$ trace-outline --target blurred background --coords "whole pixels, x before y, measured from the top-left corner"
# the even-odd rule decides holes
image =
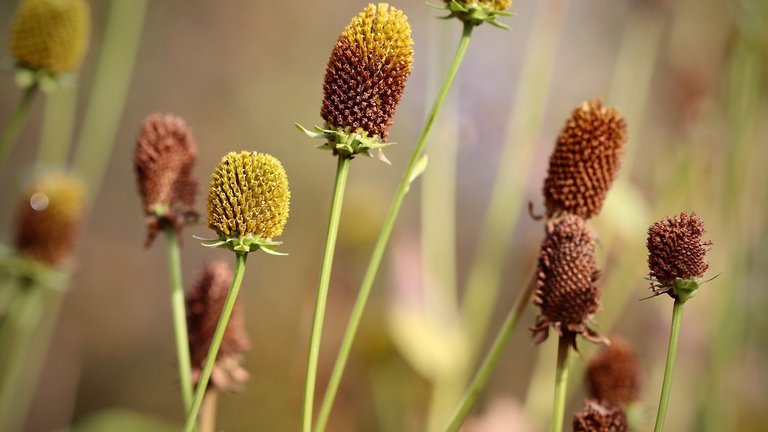
[[[768,2],[759,0],[519,0],[511,7],[516,16],[503,19],[511,31],[485,26],[477,28],[449,101],[428,146],[430,166],[408,196],[378,278],[328,428],[335,431],[438,431],[452,412],[462,388],[533,269],[544,229],[527,211],[544,212],[540,189],[557,133],[572,110],[586,99],[599,98],[622,111],[629,125],[628,150],[620,178],[594,224],[600,237],[603,303],[595,324],[604,334],[625,336],[640,353],[644,374],[642,430],[650,430],[660,390],[672,303],[666,296],[646,301],[645,231],[651,222],[684,210],[695,211],[705,220],[712,243],[709,276],[721,275],[703,287],[686,309],[667,429],[671,431],[763,431],[768,429],[768,290],[767,183],[764,170],[768,163]],[[335,165],[333,157],[294,129],[293,123],[318,124],[324,71],[329,53],[344,25],[368,3],[363,1],[291,2],[173,0],[159,1],[90,1],[93,17],[92,42],[76,87],[77,110],[71,138],[76,144],[92,93],[108,26],[141,24],[141,35],[111,156],[99,187],[92,185],[91,208],[71,283],[25,430],[118,430],[177,430],[182,418],[176,370],[164,245],[144,249],[145,227],[132,164],[135,137],[144,118],[153,112],[172,112],[186,119],[199,143],[197,171],[203,187],[196,207],[204,214],[205,186],[217,161],[229,150],[256,150],[273,154],[284,163],[292,189],[292,212],[282,241],[287,257],[252,255],[241,294],[252,345],[245,366],[252,376],[243,392],[220,398],[219,429],[287,431],[298,429],[310,327]],[[317,400],[321,399],[353,303],[386,210],[461,33],[460,22],[434,19],[441,14],[418,1],[392,0],[410,18],[415,44],[415,66],[391,132],[390,165],[360,157],[353,162],[343,212],[322,347]],[[547,430],[555,365],[554,340],[533,347],[528,330],[537,312],[529,307],[466,427],[471,432]],[[20,191],[31,177],[45,101],[39,97],[15,149],[0,173],[0,241],[10,244]],[[232,260],[231,252],[202,248],[191,235],[211,236],[202,224],[185,230],[182,254],[186,287],[204,263],[217,258]],[[584,341],[574,362],[568,416],[582,406],[583,364],[596,349]],[[9,118],[20,94],[10,69],[0,77],[0,124]],[[15,0],[0,1],[0,35],[7,35]],[[101,96],[119,105],[121,92],[106,79]],[[476,308],[462,314],[462,305],[471,297]],[[1,58],[11,60],[5,41]]]

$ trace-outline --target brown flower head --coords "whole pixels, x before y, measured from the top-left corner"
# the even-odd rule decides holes
[[[616,109],[604,107],[601,100],[591,100],[583,103],[573,111],[557,139],[553,153],[550,157],[547,177],[544,183],[543,191],[548,218],[564,212],[576,214],[585,219],[589,219],[599,213],[610,187],[618,174],[627,139],[626,123]]]
[[[610,345],[605,347],[589,361],[586,376],[589,393],[594,399],[606,400],[614,404],[627,404],[638,400],[640,388],[640,365],[637,357],[631,345],[622,338],[613,338]]]
[[[222,261],[214,261],[205,266],[187,297],[188,329],[191,359],[195,380],[199,378],[233,278],[233,274],[228,264]],[[238,301],[235,306],[224,334],[211,377],[211,384],[220,390],[237,391],[248,378],[249,374],[241,366],[243,354],[250,348],[250,342],[246,333],[241,308]]]
[[[647,240],[648,258],[648,264],[651,278],[661,286],[663,292],[673,284],[677,279],[690,280],[702,277],[708,268],[708,263],[704,261],[705,256],[711,247],[711,241],[702,241],[702,236],[705,232],[704,222],[694,213],[688,214],[684,212],[674,217],[665,219],[655,223],[649,227]]]
[[[624,411],[618,406],[606,401],[585,400],[585,407],[582,411],[575,414],[573,421],[573,432],[626,432],[628,429],[627,417]]]
[[[330,128],[362,133],[385,140],[395,112],[412,69],[413,52],[410,26],[403,12],[385,3],[370,4],[358,15],[352,19],[337,41],[328,63],[323,86],[324,94],[321,115]]]
[[[148,230],[147,246],[151,243],[158,231],[170,225],[179,231],[185,223],[196,218],[197,214],[192,210],[197,190],[197,180],[192,173],[197,156],[197,149],[192,134],[183,119],[169,114],[153,114],[145,120],[138,135],[134,159],[139,191],[142,199]]]
[[[596,283],[600,273],[596,265],[593,233],[587,224],[581,217],[571,214],[566,214],[548,222],[546,236],[541,246],[536,277],[536,289],[533,302],[540,307],[541,313],[532,329],[540,342],[546,339],[550,325],[562,336],[572,337],[580,333],[588,339],[597,342],[605,341],[598,334],[588,327],[587,323],[600,308],[600,291]]]

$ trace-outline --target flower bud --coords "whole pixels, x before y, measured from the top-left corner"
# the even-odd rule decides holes
[[[604,347],[589,361],[587,369],[587,386],[591,397],[600,400],[606,400],[614,404],[621,405],[628,404],[637,400],[640,392],[640,364],[635,352],[630,344],[621,338],[612,338],[610,345]]]

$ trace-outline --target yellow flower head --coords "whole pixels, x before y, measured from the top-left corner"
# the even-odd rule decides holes
[[[232,239],[246,237],[253,237],[263,239],[269,239],[281,235],[289,214],[290,194],[288,180],[281,162],[269,154],[245,151],[240,153],[231,152],[222,159],[213,173],[208,198],[208,226],[222,237]]]
[[[90,16],[88,4],[83,0],[22,0],[12,25],[10,39],[10,49],[17,63],[21,66],[34,70],[42,70],[55,74],[74,71],[79,67],[87,49],[90,27]]]

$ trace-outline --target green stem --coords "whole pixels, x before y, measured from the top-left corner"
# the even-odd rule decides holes
[[[54,93],[47,96],[45,106],[41,136],[37,159],[37,166],[59,168],[64,166],[69,154],[76,111],[77,95],[76,88],[63,86]]]
[[[232,285],[227,295],[205,362],[196,389],[192,405],[188,413],[184,429],[185,432],[192,432],[195,428],[197,419],[209,382],[219,349],[241,286],[244,274],[247,257],[247,253],[238,253],[236,256],[236,262],[235,273]]]
[[[190,356],[186,315],[186,307],[182,279],[180,254],[176,231],[170,226],[165,229],[168,254],[168,262],[171,286],[171,304],[176,346],[181,389],[184,411],[188,412],[192,403],[193,391]]]
[[[308,357],[302,417],[302,431],[307,432],[312,430],[312,415],[320,346],[331,273],[345,189],[351,160],[347,157],[339,155],[330,213],[317,292],[317,296],[313,320]]]
[[[508,314],[493,343],[476,373],[456,411],[452,419],[446,428],[446,432],[457,432],[460,428],[471,410],[479,395],[487,383],[492,373],[508,342],[515,330],[520,319],[521,315],[529,301],[535,287],[535,278],[532,277],[526,288],[520,292],[514,306]]]
[[[654,431],[659,432],[663,431],[663,427],[667,411],[674,369],[677,352],[681,326],[682,311],[683,303],[676,299],[673,308],[673,313],[668,350],[662,389]]]
[[[560,336],[558,343],[558,347],[554,402],[552,414],[552,432],[562,432],[565,409],[565,405],[567,392],[568,372],[568,358],[572,336]]]
[[[216,432],[216,420],[218,400],[218,392],[214,387],[206,391],[200,414],[200,432]]]
[[[401,206],[413,180],[429,136],[440,110],[444,103],[468,48],[473,28],[472,24],[465,24],[463,30],[461,39],[453,60],[430,112],[424,128],[400,182],[381,230],[373,252],[357,298],[355,302],[321,407],[315,429],[316,432],[324,431],[348,358],[353,343],[374,282]]]
[[[14,113],[0,136],[0,166],[1,168],[12,146],[19,134],[26,119],[38,88],[37,84],[33,84],[25,89]]]

